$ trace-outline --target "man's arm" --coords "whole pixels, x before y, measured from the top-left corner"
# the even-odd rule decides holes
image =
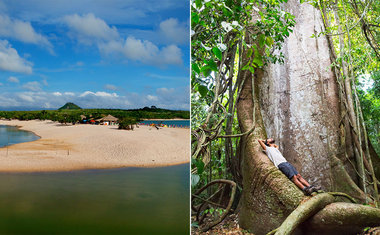
[[[258,139],[258,141],[263,149],[266,150],[266,146],[263,141],[263,140]]]

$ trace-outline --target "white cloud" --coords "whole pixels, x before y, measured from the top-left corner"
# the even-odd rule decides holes
[[[130,36],[125,39],[122,38],[115,26],[110,27],[106,22],[90,13],[82,16],[76,14],[74,15],[65,16],[62,20],[66,23],[70,30],[70,35],[78,40],[79,43],[83,43],[89,45],[96,45],[102,55],[116,57],[158,66],[169,65],[169,64],[178,65],[182,64],[182,53],[179,47],[175,45],[170,45],[160,48],[149,40],[141,40],[134,37]],[[174,30],[179,30],[182,36],[184,31],[176,19],[169,19],[168,22],[164,22],[161,29],[163,34],[173,39],[173,42],[184,41],[178,37],[173,38],[171,34],[175,34]]]
[[[165,39],[171,42],[180,44],[189,42],[189,28],[184,23],[180,24],[178,20],[174,18],[171,18],[161,22],[159,26],[160,32],[164,35]]]
[[[10,16],[4,15],[0,15],[0,37],[10,38],[24,42],[43,46],[47,48],[51,53],[53,53],[52,49],[53,47],[46,37],[36,32],[30,23],[31,22],[26,22],[16,19],[12,19],[8,17]]]
[[[32,64],[19,56],[18,52],[9,44],[7,40],[0,40],[0,70],[7,71],[23,73],[30,74],[32,73]]]
[[[34,102],[34,100],[31,95],[25,94],[19,94],[18,96],[21,100],[29,102]]]
[[[136,93],[126,93],[122,95],[114,93],[110,93],[99,91],[86,91],[81,93],[66,91],[68,92],[52,92],[38,91],[12,92],[6,92],[0,93],[0,108],[3,109],[11,108],[16,109],[36,109],[59,108],[67,102],[73,102],[83,108],[111,108],[126,109],[148,107],[154,105],[161,108],[189,110],[189,87],[183,87],[181,88],[160,88],[153,92],[148,94]],[[177,102],[173,102],[174,99]]]
[[[31,81],[33,82],[28,82],[23,85],[23,88],[31,91],[41,91],[42,89],[40,83],[36,81]]]
[[[111,41],[105,44],[100,44],[99,47],[100,51],[104,54],[120,54],[124,57],[128,59],[158,66],[166,65],[171,64],[178,65],[182,64],[182,53],[180,49],[175,45],[170,45],[159,49],[156,45],[149,41],[145,40],[136,39],[133,37],[128,37],[123,45],[121,42]]]
[[[113,90],[114,91],[118,90],[118,87],[114,85],[110,84],[107,84],[103,87],[108,90]]]
[[[73,96],[76,95],[72,92],[64,92],[65,95],[69,96]]]
[[[89,44],[100,41],[106,41],[115,40],[120,37],[118,32],[115,27],[109,27],[103,19],[97,18],[94,14],[90,13],[82,16],[77,15],[77,14],[65,16],[63,20],[69,27],[72,33],[77,38],[79,42]]]
[[[19,79],[17,77],[11,76],[7,79],[9,82],[15,83],[19,83]]]
[[[0,86],[3,86],[3,83],[0,83]]]
[[[107,97],[117,97],[119,96],[115,93],[100,92],[96,92],[87,91],[83,92],[83,93],[79,95],[79,97],[92,96]]]
[[[151,101],[158,101],[158,97],[157,96],[147,95],[147,99]]]

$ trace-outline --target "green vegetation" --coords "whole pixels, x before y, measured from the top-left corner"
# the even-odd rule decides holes
[[[32,120],[36,119],[43,120],[48,120],[57,121],[63,123],[74,123],[81,120],[81,115],[85,115],[87,119],[96,119],[101,118],[109,114],[121,120],[126,118],[138,120],[145,119],[168,119],[175,118],[190,119],[190,111],[171,110],[156,108],[145,107],[142,109],[132,109],[128,110],[118,109],[64,109],[56,110],[22,111],[0,111],[0,118],[10,119],[27,120]]]
[[[332,65],[338,69],[338,76],[341,72],[339,80],[343,83],[352,83],[352,89],[354,105],[354,109],[358,108],[358,114],[356,114],[360,122],[364,121],[368,136],[377,153],[380,154],[380,135],[379,131],[380,125],[380,51],[379,43],[380,39],[379,23],[380,13],[380,1],[376,0],[367,2],[361,2],[356,0],[350,1],[335,1],[325,0],[317,1],[315,0],[311,2],[315,7],[319,8],[324,18],[326,31],[317,36],[326,35],[333,45],[336,58]],[[366,87],[360,83],[373,84],[373,87]]]
[[[373,85],[370,89],[366,90],[364,89],[363,85],[360,85],[358,90],[359,96],[360,101],[364,119],[370,140],[376,151],[380,156],[380,71],[372,73],[371,79],[374,81]]]
[[[136,118],[132,117],[126,117],[122,119],[119,122],[119,127],[117,128],[122,129],[129,130],[133,130],[133,125],[139,122],[140,122],[140,120]]]
[[[238,74],[247,71],[253,73],[269,63],[283,62],[283,53],[273,53],[273,51],[281,49],[282,43],[290,34],[295,23],[294,16],[282,10],[279,5],[287,1],[281,0],[274,1],[216,0],[207,1],[199,0],[192,0],[191,15],[191,25],[193,33],[191,37],[191,55],[192,71],[191,75],[192,134],[192,190],[195,191],[215,179],[221,178],[239,181],[232,163],[236,157],[239,142],[230,138],[221,138],[221,136],[240,134],[240,129],[235,117],[237,100],[242,88],[242,81],[237,81]]]
[[[68,110],[77,109],[81,109],[80,107],[73,103],[69,102],[65,104],[65,105],[58,109],[59,110]]]

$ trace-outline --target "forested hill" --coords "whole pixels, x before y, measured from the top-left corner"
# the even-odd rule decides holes
[[[58,110],[73,109],[82,109],[77,105],[73,103],[69,102],[65,104],[65,105],[58,109]]]
[[[190,112],[181,110],[172,110],[157,108],[153,106],[152,108],[146,107],[139,109],[132,109],[128,110],[120,109],[69,109],[49,110],[27,111],[0,111],[0,118],[12,119],[27,120],[39,119],[40,120],[49,120],[58,121],[63,118],[73,121],[81,120],[81,115],[87,116],[85,117],[95,119],[101,118],[109,114],[116,117],[120,119],[127,118],[134,118],[139,120],[144,119],[174,119],[172,118],[189,119],[190,117]]]

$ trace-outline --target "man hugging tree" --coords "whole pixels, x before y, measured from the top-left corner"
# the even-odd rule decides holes
[[[268,157],[279,170],[284,174],[299,188],[307,195],[311,195],[312,192],[316,192],[321,189],[319,188],[309,184],[297,171],[294,167],[293,165],[292,165],[286,160],[278,149],[278,145],[274,144],[275,140],[270,138],[265,140],[261,140],[259,139],[258,141],[262,147],[265,151]]]

